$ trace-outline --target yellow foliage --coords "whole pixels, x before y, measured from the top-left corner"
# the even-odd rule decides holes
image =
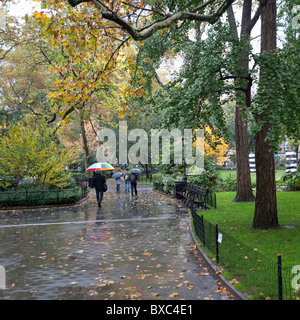
[[[219,165],[223,165],[225,161],[229,159],[229,157],[225,155],[228,153],[229,146],[227,145],[223,137],[217,137],[212,134],[212,130],[209,126],[205,126],[205,135],[210,137],[209,138],[204,140],[204,145],[205,155],[215,163]],[[195,142],[194,141],[193,146],[195,146]]]
[[[19,123],[11,128],[4,136],[0,138],[1,151],[0,164],[0,175],[2,178],[0,185],[4,187],[12,185],[17,188],[21,179],[27,178],[42,186],[49,185],[53,185],[59,187],[65,187],[68,183],[69,173],[65,171],[65,167],[76,160],[75,149],[67,149],[56,142],[51,134],[51,130],[45,125],[36,126],[26,125]]]
[[[57,105],[58,113],[61,117],[65,118],[65,114],[71,109],[76,109],[89,108],[89,103],[94,103],[95,98],[101,100],[101,106],[112,102],[111,96],[115,95],[115,107],[121,104],[124,95],[121,89],[126,87],[118,85],[124,81],[125,68],[125,64],[128,65],[130,50],[124,50],[129,47],[129,41],[125,40],[128,36],[121,32],[119,29],[111,28],[111,23],[102,19],[97,10],[86,4],[73,8],[55,0],[47,0],[42,6],[47,10],[40,12],[34,12],[33,17],[36,25],[42,29],[43,41],[47,41],[52,49],[59,48],[53,57],[51,62],[51,66],[48,70],[55,79],[52,83],[54,87],[47,97],[53,105]],[[112,87],[119,86],[118,91]]]

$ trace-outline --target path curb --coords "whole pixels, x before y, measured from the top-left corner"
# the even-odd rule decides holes
[[[249,300],[240,292],[231,284],[229,282],[223,275],[218,272],[217,266],[210,260],[199,244],[193,232],[192,225],[192,217],[189,212],[189,220],[188,218],[190,232],[193,240],[199,251],[207,263],[210,269],[222,284],[227,287],[231,294],[234,296],[235,300]]]

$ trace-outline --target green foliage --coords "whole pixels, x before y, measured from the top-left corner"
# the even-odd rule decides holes
[[[7,206],[28,206],[32,205],[36,206],[39,205],[64,204],[73,203],[83,198],[86,194],[86,189],[79,187],[75,187],[66,189],[44,190],[38,189],[36,185],[34,189],[21,189],[17,191],[8,191],[0,192],[0,206],[4,207]]]
[[[230,176],[227,177],[222,179],[223,178],[220,178],[218,179],[216,184],[215,191],[236,191],[237,189],[237,182],[236,178],[234,178]]]
[[[295,43],[286,45],[283,49],[279,50],[275,53],[266,53],[258,57],[259,64],[265,75],[260,81],[257,95],[255,96],[253,106],[253,112],[255,121],[254,132],[258,132],[264,123],[271,123],[272,127],[268,134],[268,141],[273,150],[277,150],[279,142],[286,138],[286,137],[300,139],[300,107],[299,103],[300,99],[300,57],[299,53],[300,47],[300,40],[297,40]],[[264,113],[264,117],[259,116]]]
[[[188,176],[188,183],[190,183],[211,189],[215,186],[217,179],[218,175],[215,171],[214,173],[207,171],[203,171],[200,175],[194,176]]]
[[[172,189],[174,189],[175,181],[170,175],[163,175],[159,178],[158,183],[164,184],[163,189],[163,191],[166,193],[171,193]]]
[[[283,180],[287,186],[289,190],[295,190],[293,191],[300,190],[300,166],[299,166],[297,171],[295,172],[290,173],[282,177]]]
[[[198,23],[184,23],[181,27],[156,34],[146,41],[140,49],[138,58],[139,70],[139,77],[133,78],[134,82],[143,76],[147,81],[143,88],[149,93],[135,99],[140,104],[146,105],[148,114],[156,112],[161,117],[161,126],[169,128],[200,127],[207,125],[216,130],[213,134],[228,137],[223,106],[230,101],[245,103],[245,91],[251,80],[254,88],[259,88],[254,95],[253,103],[241,111],[247,116],[248,123],[254,134],[259,131],[265,123],[271,123],[273,126],[268,135],[269,145],[276,151],[280,142],[287,137],[300,139],[300,81],[299,77],[300,63],[300,45],[299,32],[291,22],[299,12],[295,12],[296,0],[290,3],[282,2],[279,6],[279,25],[283,27],[286,34],[282,45],[273,53],[253,54],[251,44],[247,42],[237,45],[237,40],[229,25],[228,21],[219,22],[207,29],[207,38],[201,38],[201,32]],[[158,68],[163,58],[175,57],[179,51],[183,58],[183,66],[173,81],[166,83],[161,87],[157,85],[154,68]],[[249,70],[246,78],[240,62],[243,52],[249,52],[249,61],[253,67]],[[194,40],[186,35],[193,27],[195,32]],[[264,76],[261,80],[258,74],[263,69]]]

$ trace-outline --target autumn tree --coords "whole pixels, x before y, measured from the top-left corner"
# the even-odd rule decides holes
[[[25,15],[25,20],[22,24],[17,21],[12,22],[14,26],[18,26],[15,38],[11,35],[8,42],[9,27],[5,29],[1,35],[4,63],[2,67],[3,82],[2,93],[5,98],[1,101],[6,110],[18,110],[21,116],[29,112],[44,119],[48,124],[55,123],[56,127],[73,122],[78,122],[85,158],[85,167],[89,166],[91,141],[96,139],[98,122],[108,121],[122,103],[122,87],[125,88],[124,79],[128,76],[124,67],[127,63],[127,58],[133,53],[129,47],[128,36],[124,38],[120,35],[117,29],[106,23],[99,23],[96,16],[96,11],[85,5],[75,10],[55,1],[49,1],[42,4],[43,12],[33,12],[33,18]],[[44,91],[41,90],[42,84]],[[86,23],[87,19],[91,20]]]
[[[23,44],[18,46],[6,55],[0,67],[0,77],[2,85],[0,89],[1,97],[1,105],[7,112],[14,113],[18,113],[19,117],[22,117],[29,114],[48,120],[52,118],[51,106],[46,97],[52,86],[50,79],[45,71],[43,64],[44,63],[44,59],[32,44]]]
[[[17,121],[27,114],[33,114],[47,118],[51,116],[50,106],[46,101],[46,95],[51,86],[43,67],[43,58],[32,44],[35,37],[28,24],[24,24],[15,17],[11,16],[5,11],[5,17],[1,16],[0,31],[0,72],[1,86],[0,90],[1,98],[0,102],[1,110],[1,120],[3,128],[7,128],[11,121]]]
[[[69,184],[70,173],[64,169],[76,160],[76,153],[74,148],[66,149],[63,145],[58,143],[53,137],[53,129],[49,128],[45,122],[41,124],[35,124],[30,117],[23,121],[12,126],[10,130],[2,137],[0,137],[1,150],[0,165],[1,186],[4,187],[12,186],[18,189],[21,180],[26,178],[43,188],[50,186],[63,187]]]
[[[199,4],[194,3],[194,7],[190,4],[177,3],[177,8],[174,1],[169,8],[167,2],[155,3],[141,1],[139,5],[128,2],[128,8],[124,8],[126,15],[118,15],[121,5],[119,2],[109,5],[99,1],[92,1],[101,13],[102,17],[116,23],[124,29],[134,40],[144,40],[154,36],[155,32],[164,28],[173,28],[177,26],[178,33],[183,25],[182,21],[187,21],[215,23],[223,12],[227,10],[231,25],[236,36],[235,45],[244,49],[240,51],[238,65],[240,71],[235,71],[237,72],[229,77],[238,79],[239,85],[235,86],[243,89],[242,93],[236,92],[241,97],[238,101],[236,109],[236,137],[237,159],[237,193],[234,201],[249,201],[254,200],[251,184],[248,155],[248,145],[247,124],[242,118],[243,106],[251,103],[251,81],[248,70],[249,58],[248,60],[249,51],[246,47],[250,37],[251,31],[257,20],[260,14],[260,6],[252,19],[252,0],[245,0],[243,5],[241,35],[239,40],[236,22],[231,5],[231,1],[210,1]],[[68,2],[75,7],[80,1],[73,0]],[[211,9],[211,14],[204,15],[203,12],[207,13]],[[241,79],[244,79],[245,84],[241,84]],[[126,17],[131,17],[127,21]],[[145,18],[147,16],[149,23]],[[132,22],[136,22],[134,26]]]
[[[71,119],[79,122],[85,157],[85,168],[90,165],[90,150],[85,127],[91,125],[96,136],[97,125],[92,124],[91,118],[104,112],[108,105],[110,110],[117,109],[122,99],[122,86],[124,87],[122,72],[126,61],[124,57],[127,53],[125,47],[129,45],[129,37],[124,38],[109,24],[99,21],[96,10],[85,5],[74,10],[55,1],[47,1],[43,6],[47,9],[47,13],[34,11],[33,15],[37,23],[43,31],[37,44],[42,54],[48,62],[48,71],[55,77],[54,88],[47,96],[53,105],[53,121],[59,120],[63,125]]]
[[[151,3],[142,1],[137,4],[132,2],[128,3],[122,7],[123,2],[116,1],[111,3],[104,1],[93,0],[89,2],[94,4],[103,18],[113,22],[127,32],[134,40],[144,40],[152,36],[159,30],[174,26],[178,28],[185,24],[178,21],[205,21],[211,23],[215,23],[218,19],[229,7],[235,1],[209,1],[199,4],[198,1],[191,4],[187,4],[183,2],[172,1],[169,8],[166,1]],[[253,227],[267,229],[278,225],[276,201],[276,194],[274,174],[274,164],[273,153],[270,149],[270,144],[269,142],[272,125],[267,116],[272,112],[273,103],[274,99],[272,99],[264,105],[259,105],[256,109],[256,114],[255,118],[258,129],[255,137],[256,143],[256,164],[259,168],[257,171],[257,194],[260,193],[256,205],[254,222],[259,220],[258,224],[254,223]],[[265,53],[270,53],[273,57],[276,49],[276,0],[259,0],[262,21],[261,36],[261,49],[262,57],[266,56]],[[261,66],[261,77],[260,86],[262,89],[266,78],[268,86],[261,91],[265,94],[268,87],[275,81],[267,76],[267,64]],[[85,0],[68,0],[73,7],[87,0]],[[243,18],[247,18],[250,25],[254,20],[249,20],[249,11]],[[247,39],[248,34],[246,31],[244,39]],[[212,11],[207,14],[210,7]],[[203,13],[205,8],[206,14]],[[147,16],[148,20],[143,17]]]
[[[215,164],[222,166],[226,161],[229,157],[227,156],[228,150],[228,145],[225,141],[225,139],[221,137],[217,137],[212,134],[212,131],[207,125],[204,130],[208,133],[205,135],[209,136],[209,139],[205,139],[204,142],[204,148],[205,154],[207,158],[212,160]]]
[[[276,1],[272,0],[259,0],[262,20],[262,41],[262,53],[255,60],[260,69],[260,78],[259,89],[254,110],[251,110],[256,126],[256,150],[256,161],[258,168],[257,173],[258,185],[257,192],[262,193],[260,200],[256,201],[255,221],[259,222],[252,225],[256,228],[268,228],[278,225],[276,206],[274,195],[276,191],[274,187],[274,166],[271,159],[273,155],[271,149],[273,138],[278,134],[273,130],[275,126],[270,119],[275,119],[277,124],[279,112],[277,106],[284,107],[288,104],[282,94],[284,85],[282,79],[286,79],[284,74],[294,74],[291,70],[285,73],[281,73],[280,78],[272,79],[276,74],[272,65],[282,68],[287,66],[289,59],[284,60],[276,59],[274,36],[276,28]],[[158,31],[165,32],[170,29],[175,32],[185,27],[188,22],[204,22],[213,24],[217,22],[221,15],[227,10],[234,1],[208,1],[204,2],[192,1],[188,3],[180,1],[159,1],[155,2],[145,1],[136,2],[130,1],[126,3],[122,1],[74,0],[67,1],[73,6],[93,4],[88,8],[95,9],[99,12],[93,16],[93,21],[99,21],[100,25],[104,21],[111,23],[110,27],[118,29],[123,40],[129,36],[138,42],[155,36]],[[272,91],[272,96],[265,94],[270,92],[273,85],[278,83],[283,87],[278,91]],[[188,100],[186,107],[190,102],[202,109],[202,105],[195,101],[186,93]],[[293,95],[297,94],[297,87],[290,91],[288,97],[290,102]],[[269,185],[263,189],[263,181]],[[235,79],[236,75],[231,74],[230,79]],[[242,70],[238,77],[245,75]],[[212,111],[215,103],[210,103]],[[218,107],[214,112],[220,114]],[[218,27],[220,33],[223,27]],[[269,96],[269,101],[263,98]],[[254,20],[247,20],[251,24]],[[205,94],[212,94],[208,90]],[[279,91],[281,96],[275,94]],[[277,98],[277,104],[273,103]],[[59,4],[64,5],[61,0]],[[221,78],[225,78],[222,73]],[[223,120],[219,116],[219,121]],[[284,125],[289,126],[289,122]],[[264,151],[268,155],[263,155]],[[212,90],[216,89],[213,85]]]
[[[129,1],[125,3],[122,1],[117,1],[79,0],[68,0],[69,4],[74,7],[83,3],[93,3],[98,10],[98,13],[102,18],[112,22],[120,27],[136,41],[142,41],[150,37],[158,31],[175,25],[183,21],[193,21],[206,22],[211,24],[215,23],[235,0],[211,0],[199,3],[199,1],[184,2],[180,1]]]

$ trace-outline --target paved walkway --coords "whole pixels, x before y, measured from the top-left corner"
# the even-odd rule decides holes
[[[53,208],[0,212],[0,265],[4,266],[6,273],[6,290],[0,290],[0,299],[105,299],[112,300],[141,299],[145,300],[176,299],[212,299],[217,300],[232,299],[226,291],[209,272],[198,251],[194,249],[188,226],[188,216],[176,201],[152,191],[150,185],[138,185],[138,197],[131,198],[130,194],[124,192],[124,187],[118,195],[115,191],[115,185],[110,185],[104,197],[102,208],[97,207],[94,189],[90,193],[87,200],[78,205],[61,208]]]

